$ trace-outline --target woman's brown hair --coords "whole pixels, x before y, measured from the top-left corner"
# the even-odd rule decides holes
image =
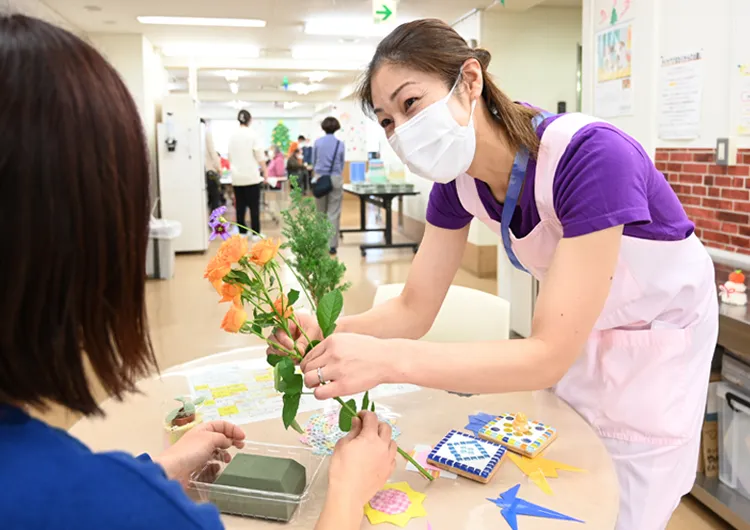
[[[488,51],[481,49],[472,49],[452,27],[437,19],[422,19],[401,25],[388,35],[378,46],[365,74],[359,89],[359,97],[365,112],[372,113],[374,107],[372,99],[372,78],[381,66],[388,63],[439,76],[448,88],[452,87],[460,75],[462,67],[467,60],[474,58],[480,63],[484,81],[482,97],[492,116],[505,130],[513,148],[526,147],[534,157],[539,149],[539,139],[532,125],[532,119],[538,112],[529,107],[514,102],[497,87],[488,71],[491,56]]]
[[[135,389],[135,380],[149,372],[156,363],[148,334],[145,310],[145,257],[148,233],[150,176],[147,149],[137,107],[115,70],[90,45],[68,32],[40,20],[19,15],[0,16],[0,228],[0,403],[41,406],[54,402],[87,415],[101,413],[86,373],[93,373],[109,393],[118,398]]]

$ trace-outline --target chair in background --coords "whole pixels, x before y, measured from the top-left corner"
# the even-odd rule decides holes
[[[466,342],[504,340],[509,338],[510,320],[510,302],[499,297],[485,292],[460,286],[451,285],[443,304],[432,327],[422,340],[436,342]],[[397,296],[402,292],[404,284],[389,284],[378,287],[373,304],[378,305]]]

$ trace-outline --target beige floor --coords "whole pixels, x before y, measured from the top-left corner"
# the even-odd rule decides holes
[[[147,286],[149,319],[154,346],[162,369],[220,351],[260,342],[252,338],[224,333],[219,327],[225,308],[217,303],[217,297],[210,285],[202,277],[203,269],[212,252],[204,254],[182,255],[177,257],[175,277],[170,281],[150,281]],[[361,236],[356,234],[347,236],[340,249],[340,257],[348,267],[347,279],[354,285],[345,295],[345,308],[348,313],[360,312],[370,307],[377,285],[404,282],[413,256],[410,250],[373,251],[361,259],[358,245],[365,237],[377,239],[378,235]],[[728,528],[706,511],[699,503],[688,497],[682,502],[669,526],[668,530],[703,530]],[[456,284],[496,293],[496,281],[479,279],[464,271],[460,271],[455,280]],[[54,408],[43,415],[49,422],[64,428],[70,426],[76,419],[72,416]],[[352,226],[358,224],[358,208],[355,202],[345,201],[343,225]],[[263,230],[270,235],[278,234],[278,229],[267,222]]]

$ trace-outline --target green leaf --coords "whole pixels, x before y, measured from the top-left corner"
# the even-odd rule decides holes
[[[258,323],[254,322],[252,323],[251,329],[253,333],[262,334],[262,329],[263,329]]]
[[[280,364],[276,364],[273,371],[274,383],[274,387],[276,391],[280,393],[284,393],[287,389],[287,385],[286,381],[282,377],[280,371]]]
[[[353,399],[345,403],[348,407],[342,407],[340,412],[339,419],[339,427],[342,432],[347,432],[351,431],[352,425],[352,421],[355,415],[352,411],[356,411],[356,403]]]
[[[297,432],[304,435],[306,433],[305,432],[301,427],[297,421],[296,419],[295,419],[290,426]]]
[[[371,405],[371,412],[375,413],[375,402],[372,402]]]
[[[331,335],[335,329],[337,320],[343,308],[343,295],[339,290],[335,290],[326,294],[319,302],[317,310],[317,320],[324,337]]]
[[[317,340],[312,340],[308,345],[306,349],[306,354],[308,353],[318,345],[319,345],[321,341]]]
[[[292,378],[284,380],[286,385],[285,394],[301,394],[304,384],[304,380],[303,376],[299,374],[295,374]]]
[[[274,367],[279,364],[282,360],[286,358],[286,357],[273,354],[271,354],[267,356],[267,360],[268,364]]]
[[[299,299],[300,295],[300,292],[296,290],[292,289],[291,289],[288,294],[288,305],[291,306],[295,304]]]
[[[249,276],[243,271],[234,269],[228,273],[225,277],[225,279],[229,279],[231,283],[241,283],[247,285],[251,285],[252,282]]]
[[[288,429],[295,421],[300,404],[301,394],[285,394],[283,397],[283,407],[282,418],[285,428]]]
[[[370,405],[369,396],[369,391],[367,391],[364,396],[362,405],[361,410],[366,411],[368,410]]]
[[[166,418],[166,423],[169,424],[177,417],[182,408],[181,407],[179,408],[174,410],[169,413]]]
[[[295,366],[292,360],[288,357],[284,357],[276,366],[279,372],[280,376],[283,380],[288,382],[295,374]]]
[[[193,402],[195,406],[197,406],[201,404],[205,401],[205,397],[202,396],[198,398]]]

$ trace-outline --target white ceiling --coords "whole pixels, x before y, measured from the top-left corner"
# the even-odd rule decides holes
[[[261,49],[260,59],[164,57],[173,87],[186,89],[189,62],[199,65],[198,86],[200,100],[215,105],[237,100],[272,105],[276,102],[302,102],[309,108],[320,102],[337,100],[342,89],[354,82],[361,69],[362,61],[346,61],[322,56],[315,60],[291,59],[291,49],[300,46],[322,46],[374,48],[380,38],[307,35],[304,31],[304,22],[317,19],[329,19],[345,33],[346,20],[372,20],[372,0],[65,0],[44,0],[53,10],[87,33],[142,33],[158,48],[167,48],[175,44],[253,46]],[[451,22],[473,9],[487,7],[493,0],[400,0],[397,16],[393,25],[411,19],[433,17]],[[141,25],[135,17],[147,15],[240,18],[266,19],[266,28],[223,28]],[[492,9],[524,10],[534,5],[562,7],[580,7],[582,0],[505,0],[506,7],[495,5]],[[327,71],[331,74],[316,86],[316,90],[306,95],[282,89],[282,82],[285,76],[291,85],[310,81],[304,74],[312,71]],[[240,70],[239,94],[232,94],[223,75],[227,69]]]

